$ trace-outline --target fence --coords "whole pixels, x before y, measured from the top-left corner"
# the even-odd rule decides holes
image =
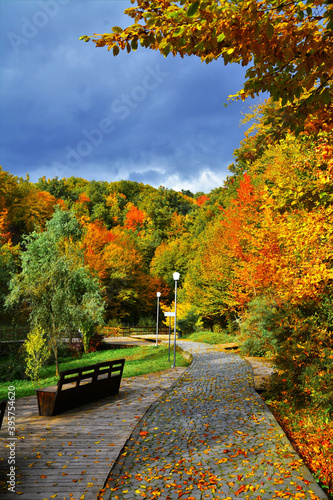
[[[103,327],[103,337],[124,337],[133,336],[133,337],[137,336],[156,335],[156,327],[147,326],[149,327]],[[168,327],[159,327],[159,335],[168,335],[169,331]]]
[[[0,354],[7,354],[13,348],[17,348],[21,344],[23,344],[29,332],[29,328],[12,328],[2,327],[0,330]]]
[[[21,327],[14,328],[10,327],[0,327],[0,341],[16,341],[25,340],[29,332],[29,328]]]

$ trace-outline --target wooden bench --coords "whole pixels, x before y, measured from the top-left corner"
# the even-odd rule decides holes
[[[2,423],[5,412],[7,401],[8,400],[2,400],[0,403],[0,431],[1,429]]]
[[[118,359],[99,363],[78,368],[66,370],[61,372],[57,386],[54,386],[37,389],[37,395],[39,415],[46,416],[53,416],[87,403],[113,395],[118,394],[124,366],[125,359]]]

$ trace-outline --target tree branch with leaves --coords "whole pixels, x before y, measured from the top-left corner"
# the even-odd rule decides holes
[[[97,34],[79,38],[85,41],[93,41],[97,47],[107,47],[116,56],[121,50],[134,51],[140,46],[160,51],[165,57],[170,54],[184,56],[195,55],[207,63],[221,58],[225,65],[231,63],[239,63],[247,67],[245,85],[230,99],[244,99],[255,96],[262,92],[268,92],[273,99],[282,103],[282,116],[288,127],[296,131],[301,131],[304,119],[324,108],[326,114],[331,110],[333,65],[332,37],[333,21],[333,6],[330,0],[309,0],[305,2],[281,2],[277,0],[243,0],[236,2],[229,0],[174,1],[164,0],[137,0],[137,6],[125,10],[126,14],[135,21],[125,29],[114,25],[111,33]]]

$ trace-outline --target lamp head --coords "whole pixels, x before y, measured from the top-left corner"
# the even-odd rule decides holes
[[[158,291],[156,294],[157,297],[160,297],[161,295],[160,291],[159,293]]]
[[[177,272],[175,272],[174,271],[173,276],[174,281],[178,281],[180,276],[181,275]]]

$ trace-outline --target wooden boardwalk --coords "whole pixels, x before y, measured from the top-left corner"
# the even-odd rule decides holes
[[[99,491],[103,487],[112,466],[137,423],[154,401],[179,378],[185,369],[178,367],[173,369],[138,377],[123,379],[119,395],[89,404],[55,417],[39,417],[38,413],[36,397],[19,398],[16,402],[16,437],[15,445],[16,475],[16,491],[23,500],[41,500],[55,498],[59,500],[95,500]],[[7,483],[9,468],[8,460],[10,451],[6,416],[0,434],[0,498],[11,498]]]

